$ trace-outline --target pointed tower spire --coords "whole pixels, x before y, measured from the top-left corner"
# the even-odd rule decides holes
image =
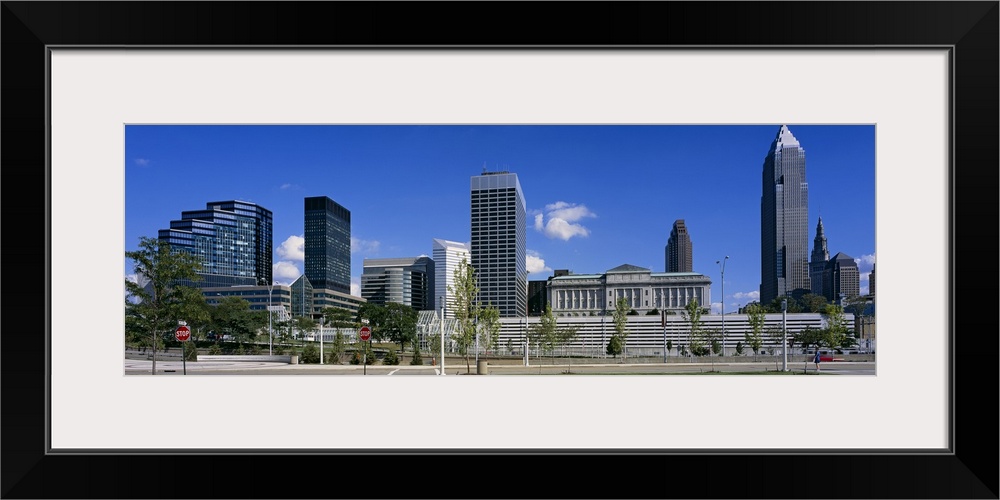
[[[809,265],[811,286],[811,292],[818,295],[824,294],[823,281],[824,271],[826,264],[829,260],[829,255],[827,242],[821,217],[820,216],[816,229],[816,235],[814,239],[814,244]]]

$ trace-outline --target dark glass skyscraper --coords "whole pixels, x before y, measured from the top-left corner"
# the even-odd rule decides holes
[[[480,175],[471,177],[471,263],[478,278],[479,304],[484,307],[491,305],[498,307],[501,317],[524,317],[527,310],[526,229],[526,206],[524,197],[516,174],[505,172],[484,172]]]
[[[215,287],[239,285],[256,285],[262,282],[270,284],[272,277],[272,212],[253,203],[235,200],[208,202],[205,209],[181,212],[181,219],[170,221],[170,229],[160,229],[157,238],[168,243],[173,249],[190,253],[201,259],[201,280],[190,285],[201,287]]]
[[[808,246],[808,185],[806,181],[806,163],[804,150],[786,126],[782,124],[763,163],[761,208],[761,272],[760,301],[764,304],[770,303],[775,297],[802,293],[811,291]]]
[[[350,257],[351,243],[351,228],[350,211],[325,196],[304,198],[304,260],[305,274],[314,289],[327,289],[349,294],[351,265]]]
[[[683,219],[679,219],[674,222],[665,251],[665,272],[692,272],[693,265],[692,246],[690,237],[687,231],[685,223]]]

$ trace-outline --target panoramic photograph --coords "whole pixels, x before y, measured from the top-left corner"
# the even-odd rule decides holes
[[[790,124],[728,125],[126,125],[124,158],[125,288],[123,355],[124,375],[337,375],[360,376],[457,375],[699,375],[874,376],[876,372],[875,125]]]

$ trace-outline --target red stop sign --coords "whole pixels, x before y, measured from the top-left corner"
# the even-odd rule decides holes
[[[364,326],[359,330],[361,340],[364,341],[368,341],[371,337],[371,331],[369,327],[368,326]]]
[[[190,337],[190,327],[182,325],[177,328],[175,332],[175,336],[178,341],[187,341]]]

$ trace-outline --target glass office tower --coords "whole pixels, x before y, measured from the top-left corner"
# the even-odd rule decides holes
[[[327,289],[350,294],[350,282],[351,262],[350,258],[351,240],[351,230],[350,211],[326,196],[305,197],[304,228],[304,260],[305,274],[314,289]]]
[[[364,259],[361,281],[361,296],[369,303],[382,305],[393,302],[409,306],[417,310],[435,310],[434,303],[434,261],[425,255],[418,257],[371,259]]]
[[[498,307],[501,317],[524,317],[527,310],[526,229],[526,205],[517,175],[506,171],[494,172],[484,172],[480,175],[471,177],[471,262],[478,278],[479,294],[478,300],[481,306],[492,305]]]
[[[761,207],[761,271],[760,300],[762,304],[769,304],[776,297],[810,292],[811,288],[809,273],[808,234],[808,185],[806,181],[806,169],[805,152],[787,127],[782,124],[763,163]]]
[[[256,285],[262,282],[270,284],[272,277],[272,211],[253,203],[235,200],[207,202],[205,209],[186,211],[181,212],[181,219],[170,221],[170,229],[160,229],[157,238],[168,243],[173,249],[190,253],[198,257],[201,263],[200,281],[185,284],[198,287],[216,287],[240,285]]]

